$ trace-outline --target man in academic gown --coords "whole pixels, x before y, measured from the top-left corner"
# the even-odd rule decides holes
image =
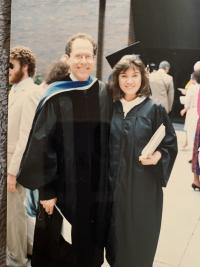
[[[111,101],[102,82],[90,76],[94,68],[95,63],[96,45],[91,37],[85,34],[77,34],[69,39],[66,48],[66,56],[69,66],[70,73],[66,81],[53,83],[47,90],[47,94],[40,103],[37,110],[26,150],[23,157],[17,181],[26,187],[33,189],[38,188],[40,196],[40,205],[36,224],[32,263],[32,267],[65,267],[69,266],[86,267],[99,267],[103,262],[103,250],[107,226],[108,210],[108,156],[109,126]],[[72,226],[72,245],[65,241],[61,235],[62,218],[56,208],[55,203]]]

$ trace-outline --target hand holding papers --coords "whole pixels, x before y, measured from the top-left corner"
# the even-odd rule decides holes
[[[177,90],[178,90],[183,94],[181,95],[186,95],[186,89],[182,88],[177,88]]]
[[[143,149],[141,153],[141,157],[143,158],[147,158],[148,156],[153,154],[163,139],[165,135],[165,127],[162,123],[160,126],[153,135],[150,140],[147,144]]]
[[[64,216],[61,211],[57,206],[56,204],[55,206],[56,208],[62,217],[63,219],[61,230],[61,234],[66,242],[70,243],[71,244],[72,244],[71,235],[71,227],[72,229],[71,225]]]
[[[181,104],[184,105],[185,105],[186,100],[185,102],[186,99],[186,96],[180,96],[179,99]]]

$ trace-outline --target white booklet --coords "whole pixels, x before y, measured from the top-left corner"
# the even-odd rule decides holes
[[[155,152],[156,149],[159,145],[165,136],[166,132],[165,126],[162,123],[153,135],[150,140],[147,144],[143,149],[141,153],[142,156],[147,157],[149,155],[150,155]]]
[[[61,211],[57,206],[56,204],[55,206],[56,208],[60,214],[63,218],[63,220],[61,230],[61,234],[65,240],[67,242],[71,244],[72,244],[71,233],[72,226],[71,225],[68,221],[64,216]]]

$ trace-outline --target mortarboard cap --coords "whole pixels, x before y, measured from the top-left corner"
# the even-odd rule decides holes
[[[107,56],[106,57],[106,58],[108,62],[112,69],[115,65],[116,65],[121,58],[126,55],[130,55],[135,54],[139,56],[141,54],[141,50],[140,41],[138,41],[130,45],[129,46],[115,52]]]

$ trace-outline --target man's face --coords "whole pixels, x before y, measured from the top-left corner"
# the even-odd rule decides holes
[[[18,83],[23,79],[24,75],[23,67],[20,65],[19,61],[15,60],[10,60],[9,73],[9,82],[10,84],[14,84]]]
[[[72,42],[72,47],[70,55],[68,59],[68,63],[71,72],[76,79],[80,81],[84,81],[87,80],[93,71],[94,70],[95,62],[94,56],[93,47],[92,43],[89,40],[85,39],[75,39],[73,43]]]

